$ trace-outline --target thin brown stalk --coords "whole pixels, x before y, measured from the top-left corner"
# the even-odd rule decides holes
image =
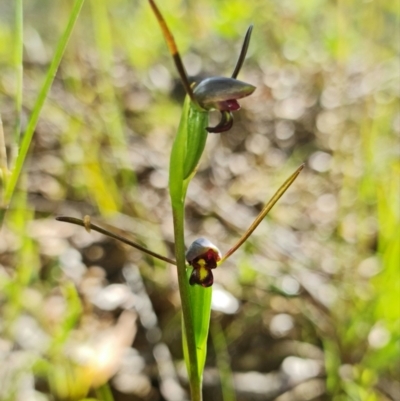
[[[158,259],[174,265],[176,265],[176,261],[152,251],[120,235],[114,233],[110,231],[91,223],[87,215],[83,220],[77,218],[64,216],[56,217],[56,220],[73,224],[84,227],[87,231],[92,230],[96,231],[102,234],[118,240],[130,246]]]
[[[247,240],[254,231],[272,208],[281,197],[292,184],[303,169],[305,164],[302,164],[284,183],[277,191],[270,200],[265,206],[250,226],[243,235],[233,247],[229,249],[227,253],[223,256],[219,264],[223,263],[230,256]]]

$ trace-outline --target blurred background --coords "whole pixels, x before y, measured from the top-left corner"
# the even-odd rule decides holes
[[[258,87],[253,95],[243,100],[231,132],[210,136],[199,170],[189,188],[186,221],[186,244],[204,235],[225,253],[251,223],[264,204],[289,175],[304,161],[306,168],[245,245],[228,262],[216,270],[209,350],[204,380],[205,401],[400,400],[400,327],[399,144],[400,128],[399,1],[387,0],[268,0],[171,0],[158,3],[175,37],[190,76],[231,75],[248,25],[255,24],[248,55],[239,78]],[[122,401],[188,400],[187,383],[181,347],[180,305],[175,268],[124,246],[97,233],[56,221],[56,215],[91,216],[92,221],[104,226],[112,225],[149,248],[172,258],[174,238],[167,185],[169,152],[179,121],[184,94],[156,21],[146,0],[86,0],[42,112],[19,186],[0,232],[0,399],[10,401],[96,399]],[[23,131],[72,8],[73,1],[29,0],[24,5],[24,54],[22,131]],[[15,2],[0,0],[0,110],[7,148],[11,155],[16,121]]]

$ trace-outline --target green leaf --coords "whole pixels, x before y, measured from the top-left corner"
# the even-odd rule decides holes
[[[197,360],[199,377],[202,377],[207,353],[207,341],[209,332],[211,308],[212,291],[212,287],[205,288],[198,285],[191,286],[189,285],[190,302],[193,319],[195,338]],[[188,371],[190,371],[188,366],[189,362],[187,347],[186,334],[183,326],[183,346],[185,361],[187,365]],[[191,269],[187,269],[187,273],[188,283],[191,272]]]

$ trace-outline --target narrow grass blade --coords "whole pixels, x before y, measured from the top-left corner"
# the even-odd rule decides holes
[[[0,195],[0,200],[2,199],[3,195],[3,191],[2,189],[6,187],[9,173],[7,161],[7,155],[6,151],[5,140],[1,115],[0,116],[0,182],[2,185],[0,186],[1,190]]]
[[[14,57],[14,63],[16,74],[16,82],[15,105],[16,117],[14,133],[14,137],[15,155],[17,155],[19,146],[21,130],[21,121],[22,101],[23,79],[23,0],[15,0],[15,34]]]
[[[228,348],[227,340],[224,332],[219,320],[216,320],[212,323],[210,332],[212,340],[213,347],[216,355],[216,363],[218,371],[220,378],[222,394],[222,401],[236,401],[236,396],[235,392],[233,375],[231,367],[231,363]]]
[[[85,0],[76,0],[73,6],[66,28],[57,45],[54,56],[46,75],[45,80],[35,103],[26,131],[22,140],[20,150],[16,160],[14,168],[11,174],[10,179],[6,188],[3,201],[4,207],[7,208],[12,197],[22,170],[38,120],[41,111],[55,76],[73,29],[78,17],[83,4]],[[4,213],[0,217],[0,225],[2,222],[2,218],[4,218]]]

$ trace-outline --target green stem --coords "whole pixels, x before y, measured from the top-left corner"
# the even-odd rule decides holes
[[[191,392],[191,401],[202,401],[201,378],[198,369],[195,334],[194,327],[193,314],[191,308],[191,303],[189,289],[189,284],[187,279],[185,254],[184,231],[184,198],[180,203],[172,202],[175,243],[175,255],[177,264],[178,280],[180,294],[182,306],[183,321],[185,329],[185,333],[187,342],[187,346],[190,364],[189,376],[189,380]]]

